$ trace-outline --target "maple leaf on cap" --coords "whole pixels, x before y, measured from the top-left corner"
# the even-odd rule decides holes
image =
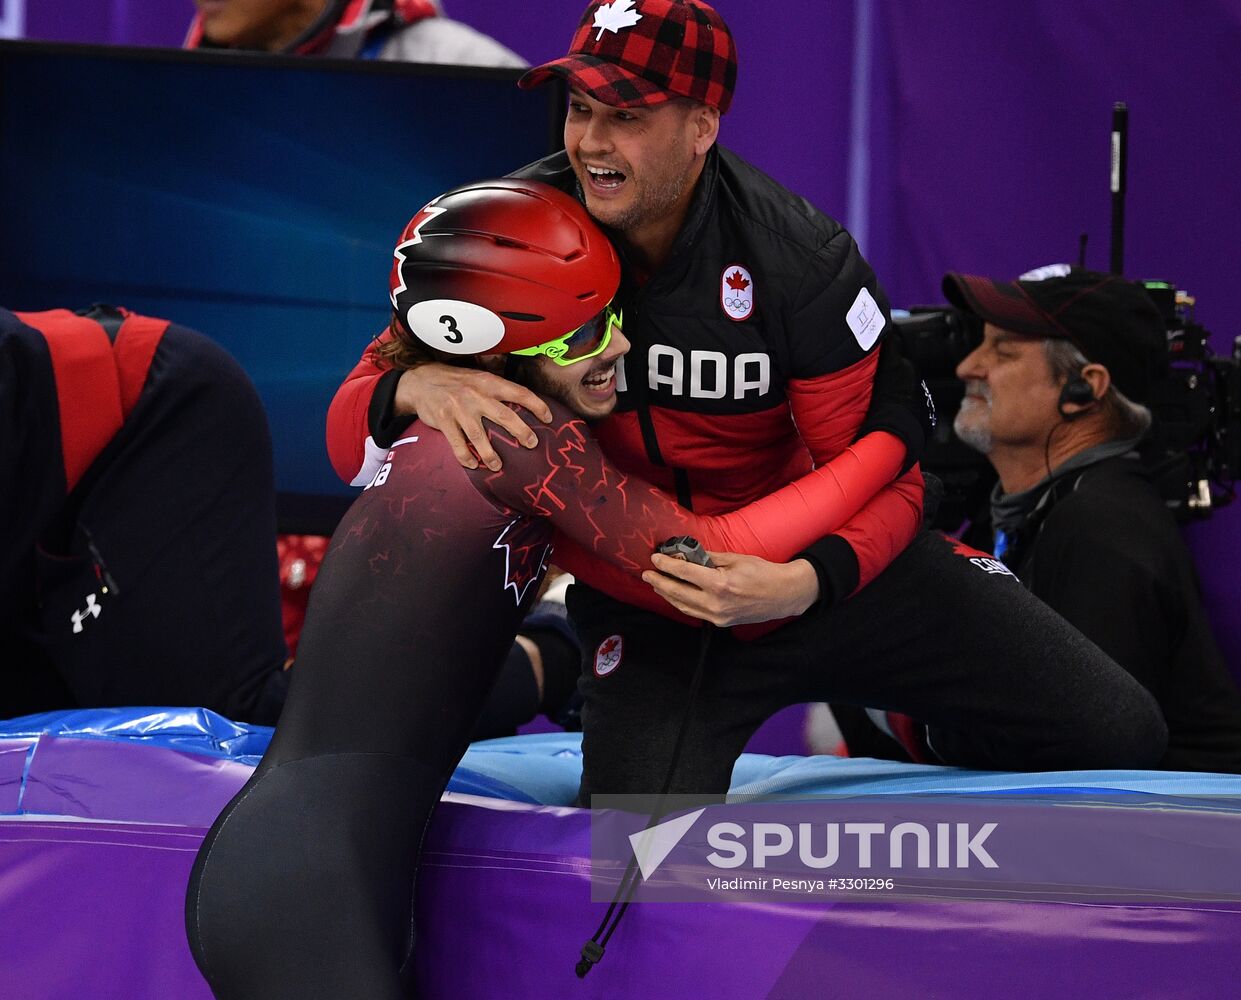
[[[730,288],[738,291],[742,291],[746,289],[750,283],[739,271],[734,271],[732,275],[727,276],[726,280]]]
[[[592,27],[600,28],[595,41],[600,40],[605,29],[617,34],[620,28],[628,27],[636,24],[642,15],[633,9],[634,0],[613,0],[613,2],[600,5],[596,11]]]

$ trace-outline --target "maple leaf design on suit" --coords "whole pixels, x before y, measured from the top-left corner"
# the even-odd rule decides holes
[[[734,271],[731,275],[727,276],[726,280],[729,287],[738,292],[743,291],[749,286],[750,282],[738,271]]]
[[[546,522],[531,517],[518,517],[508,524],[492,546],[493,549],[503,549],[506,554],[505,580],[504,587],[512,590],[516,603],[520,606],[530,585],[541,579],[551,548]]]
[[[617,640],[613,637],[606,640],[599,648],[598,652],[601,657],[606,657],[615,652],[619,644]]]
[[[596,41],[600,40],[605,30],[619,33],[619,29],[632,26],[638,22],[642,15],[633,9],[634,0],[614,0],[610,3],[602,4],[596,11],[592,27],[600,28],[596,36]]]

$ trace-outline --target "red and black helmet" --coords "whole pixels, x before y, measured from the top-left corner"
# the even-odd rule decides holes
[[[391,300],[400,325],[412,336],[431,347],[451,354],[507,353],[543,344],[565,335],[602,312],[614,295],[619,283],[619,260],[610,242],[575,198],[542,182],[507,178],[478,182],[449,191],[422,208],[407,224],[395,249],[390,281]]]

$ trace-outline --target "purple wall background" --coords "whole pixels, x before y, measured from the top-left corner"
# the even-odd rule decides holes
[[[1130,110],[1126,271],[1136,277],[1169,279],[1198,296],[1198,318],[1215,332],[1215,349],[1224,351],[1241,328],[1233,304],[1241,215],[1241,81],[1235,69],[1241,49],[1241,0],[1201,0],[1171,7],[1160,0],[1026,0],[1022,5],[979,0],[785,0],[777,4],[716,0],[739,42],[739,93],[722,129],[725,143],[851,227],[897,306],[940,301],[939,277],[948,268],[1009,277],[1039,264],[1076,259],[1078,235],[1090,233],[1089,264],[1106,269],[1109,237],[1108,140],[1112,102],[1124,99]],[[179,45],[193,8],[187,0],[23,0],[27,37],[149,45]],[[573,0],[444,0],[449,14],[488,32],[535,63],[562,54],[584,4]],[[1241,577],[1241,503],[1186,531],[1202,568],[1208,606],[1235,671],[1241,672]],[[20,0],[0,0],[2,22]]]

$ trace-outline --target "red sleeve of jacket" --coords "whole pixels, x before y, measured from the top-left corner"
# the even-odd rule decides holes
[[[412,422],[413,417],[395,417],[392,408],[400,372],[383,365],[376,356],[376,347],[391,336],[386,332],[371,343],[337,391],[329,408],[326,429],[327,448],[333,468],[341,479],[350,485],[365,486],[381,466],[388,448]]]
[[[857,582],[851,590],[845,590],[843,581],[841,596],[847,596],[866,586],[908,546],[920,529],[923,510],[924,481],[919,466],[915,466],[883,489],[836,533],[828,538],[838,538],[849,548],[857,568]],[[816,544],[806,551],[811,562],[815,563]],[[821,573],[827,570],[816,565],[816,571]]]
[[[374,361],[374,345],[372,343],[339,387],[329,407],[326,429],[328,453],[334,469],[339,477],[347,483],[352,483],[362,470],[366,455],[365,442],[369,435],[368,416],[369,405],[378,381],[385,372]]]
[[[917,466],[889,485],[840,528],[797,554],[814,564],[823,596],[831,601],[845,598],[870,582],[909,544],[920,526],[924,485]],[[855,439],[869,405],[878,353],[877,349],[860,361],[835,373],[812,378],[788,381],[788,393],[791,411],[799,431],[817,466],[829,462]]]

